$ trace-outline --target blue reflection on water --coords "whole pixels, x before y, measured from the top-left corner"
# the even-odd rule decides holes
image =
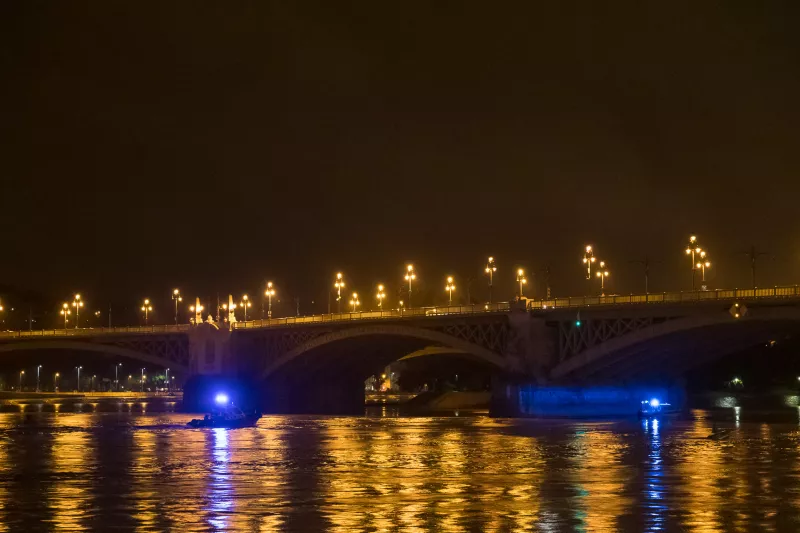
[[[663,477],[663,467],[661,453],[661,441],[659,423],[659,419],[644,419],[643,424],[644,434],[649,437],[649,449],[645,467],[645,481],[646,485],[645,496],[645,531],[662,531],[664,527],[665,517],[668,510],[664,500],[665,487]]]
[[[227,429],[219,428],[214,428],[212,432],[213,444],[210,488],[209,501],[209,524],[217,530],[226,530],[229,517],[233,504],[233,490],[230,478],[229,465],[230,456],[229,443],[229,433]]]

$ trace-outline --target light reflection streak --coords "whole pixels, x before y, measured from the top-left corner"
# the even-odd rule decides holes
[[[0,436],[0,532],[5,532],[9,531],[8,518],[5,511],[8,505],[10,496],[8,486],[8,482],[12,470],[12,466],[9,455],[9,446],[12,442]]]
[[[645,531],[651,532],[662,531],[665,526],[665,522],[668,509],[665,502],[665,492],[663,466],[661,454],[661,438],[658,419],[649,420],[645,419],[643,423],[645,436],[649,437],[648,441],[649,447],[646,464],[645,477],[646,488],[645,493]]]
[[[233,490],[230,482],[229,465],[230,456],[229,443],[229,430],[220,428],[213,428],[211,434],[213,443],[211,473],[208,510],[210,514],[207,522],[217,530],[227,530],[231,510],[233,506]]]
[[[679,496],[683,504],[681,508],[681,522],[685,530],[705,533],[726,531],[721,522],[721,508],[724,502],[718,489],[722,478],[723,466],[728,459],[723,453],[720,441],[708,437],[714,434],[705,417],[697,416],[688,433],[691,438],[686,439],[680,460],[676,465],[676,472],[680,477],[674,490]]]
[[[153,531],[157,528],[160,511],[156,503],[159,497],[154,481],[161,472],[155,459],[156,453],[156,437],[152,430],[139,429],[133,433],[133,444],[134,448],[132,468],[134,475],[135,513],[133,517],[137,523],[136,531]]]
[[[573,444],[578,452],[574,474],[577,479],[578,495],[575,518],[582,523],[586,530],[608,532],[614,531],[618,529],[616,520],[627,512],[632,502],[632,498],[625,495],[624,488],[633,475],[630,467],[622,463],[622,456],[626,449],[626,445],[622,440],[620,435],[600,426],[590,426],[577,431]]]
[[[71,427],[55,433],[52,450],[54,481],[49,487],[47,496],[48,504],[52,511],[53,520],[52,527],[58,531],[73,531],[82,530],[92,501],[89,485],[94,467],[93,443],[88,432]],[[90,422],[88,416],[72,416],[77,420],[69,420],[78,425],[88,426]],[[56,425],[66,425],[67,421],[62,417],[56,417]]]

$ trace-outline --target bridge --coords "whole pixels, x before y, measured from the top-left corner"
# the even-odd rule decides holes
[[[667,386],[698,365],[749,346],[790,335],[800,322],[800,288],[788,287],[584,297],[474,305],[432,307],[266,319],[227,324],[173,325],[85,329],[0,332],[0,354],[39,349],[67,349],[91,351],[114,357],[122,356],[177,370],[197,382],[197,396],[220,378],[250,382],[265,410],[275,412],[359,412],[363,407],[363,380],[392,362],[408,357],[461,357],[481,363],[493,377],[496,412],[519,413],[525,387],[560,385],[574,387],[603,384],[617,386],[634,383],[649,383]],[[191,386],[187,388],[187,402],[193,395]]]

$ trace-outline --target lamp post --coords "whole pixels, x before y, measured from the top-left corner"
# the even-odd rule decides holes
[[[445,289],[449,294],[449,305],[452,305],[452,293],[455,289],[456,287],[454,283],[454,279],[451,275],[446,278],[446,285]]]
[[[25,371],[23,370],[21,370],[19,374],[19,383],[18,392],[22,392],[22,382]]]
[[[407,267],[407,272],[405,276],[405,280],[408,281],[408,306],[412,308],[412,281],[416,279],[414,267],[411,263]]]
[[[38,365],[37,368],[37,375],[36,388],[36,392],[40,392],[40,373],[42,366],[43,365]]]
[[[67,327],[68,317],[71,313],[69,306],[66,302],[62,304],[62,310],[61,308],[60,313],[64,318],[64,328],[66,331]]]
[[[336,274],[334,286],[337,292],[337,299],[336,297],[337,305],[337,313],[341,313],[341,289],[345,287],[345,282],[344,284],[343,276],[341,272]]]
[[[352,306],[352,311],[355,312],[357,307],[360,306],[360,300],[359,302],[358,293],[354,292],[350,301],[350,303]]]
[[[146,378],[145,371],[145,367],[141,368],[141,391],[143,394],[144,390],[144,383]]]
[[[75,329],[79,329],[79,312],[80,308],[84,306],[83,302],[80,294],[75,294],[74,299],[72,304],[74,308],[75,306],[76,316]]]
[[[696,260],[696,255],[701,253],[702,249],[700,247],[697,243],[697,237],[694,235],[690,235],[689,242],[685,251],[686,255],[691,255],[691,264],[692,272],[691,270],[692,280],[692,290],[695,291],[695,282]]]
[[[696,264],[697,269],[701,270],[702,276],[702,290],[706,290],[705,281],[705,272],[706,268],[711,268],[711,262],[705,259],[705,252],[701,252],[701,261]]]
[[[96,375],[92,375],[90,383],[90,390],[93,391],[95,390],[95,385]]]
[[[150,313],[153,309],[150,303],[150,299],[145,299],[141,308],[141,311],[143,311],[145,316],[145,325],[149,324],[148,323],[149,311]]]
[[[489,288],[489,303],[492,304],[493,280],[493,275],[497,269],[494,258],[490,256],[488,259],[485,269],[485,272],[488,276],[489,280],[488,284]]]
[[[77,389],[79,393],[81,391],[80,372],[82,368],[82,366],[78,366],[76,367],[77,377]]]
[[[53,378],[54,392],[57,392],[58,390],[58,378],[60,377],[60,373],[59,372],[55,372]]]
[[[267,314],[268,318],[272,318],[272,305],[271,301],[276,292],[273,285],[273,282],[269,281],[266,286],[265,295],[268,300],[268,310]]]
[[[401,315],[403,314],[404,306],[404,301],[400,299],[398,303],[399,307],[398,309]]]
[[[170,390],[169,371],[171,369],[167,368],[166,369],[166,374],[167,390],[168,394],[170,393],[171,389]]]
[[[383,311],[382,310],[382,303],[386,296],[385,292],[384,291],[384,285],[380,284],[377,287],[376,300],[377,298],[379,310]]]
[[[593,253],[593,249],[591,245],[586,245],[584,255],[582,261],[584,265],[586,265],[587,270],[586,275],[586,279],[590,281],[591,277],[592,266],[596,259]]]
[[[244,318],[245,323],[247,320],[247,309],[252,306],[252,302],[249,299],[248,295],[244,294],[241,301],[239,305],[243,308]]]
[[[117,363],[115,366],[115,386],[118,393],[119,390],[118,371],[122,365],[121,363]]]
[[[527,283],[527,280],[524,274],[524,270],[520,268],[517,272],[517,276],[516,280],[519,285],[519,295],[521,299],[524,296],[523,291],[523,285]]]
[[[601,279],[601,296],[605,296],[604,293],[604,284],[605,280],[610,274],[608,270],[606,270],[604,261],[600,261],[599,265],[600,269],[596,272],[596,276]]]
[[[173,290],[172,297],[173,300],[175,305],[175,314],[174,318],[175,324],[176,326],[178,323],[178,306],[179,302],[182,302],[182,297],[179,290],[177,288]]]

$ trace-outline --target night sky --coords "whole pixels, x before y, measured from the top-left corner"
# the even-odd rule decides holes
[[[798,2],[377,2],[60,2],[6,1],[0,11],[0,299],[35,299],[49,312],[79,290],[91,307],[136,306],[142,297],[154,299],[161,321],[171,321],[170,290],[179,286],[186,297],[260,293],[265,279],[275,280],[285,314],[297,295],[303,312],[324,312],[334,273],[340,270],[371,307],[374,284],[384,282],[394,301],[405,261],[414,261],[426,303],[445,301],[444,276],[454,274],[461,299],[469,276],[475,300],[487,298],[482,266],[490,253],[498,260],[497,300],[513,297],[515,267],[536,271],[551,263],[553,293],[564,296],[588,293],[580,261],[584,244],[591,243],[611,267],[610,292],[643,292],[641,267],[628,261],[652,257],[652,291],[688,289],[691,265],[683,252],[689,233],[696,232],[714,264],[709,274],[711,288],[750,286],[749,259],[736,253],[754,246],[773,255],[760,259],[760,286],[799,282],[800,42]],[[542,274],[530,288],[542,295]]]

